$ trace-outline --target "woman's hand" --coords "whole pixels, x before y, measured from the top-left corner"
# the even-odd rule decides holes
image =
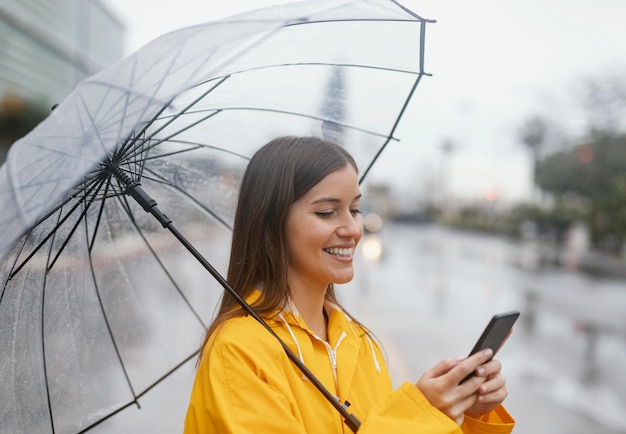
[[[477,418],[490,412],[503,403],[508,394],[505,377],[501,373],[502,364],[497,360],[492,360],[477,369],[476,375],[486,380],[479,386],[477,398],[476,402],[464,413],[471,417]]]
[[[500,376],[501,363],[490,359],[494,353],[489,349],[479,352],[467,358],[444,359],[423,374],[415,385],[429,401],[434,406],[459,424],[462,424],[465,412],[472,417],[477,417],[490,411],[502,402],[506,396],[506,390],[504,386],[504,377]],[[461,384],[459,384],[466,376],[474,371],[476,375]]]

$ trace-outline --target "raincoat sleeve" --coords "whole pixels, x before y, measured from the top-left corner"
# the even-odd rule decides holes
[[[480,420],[467,417],[461,427],[431,404],[412,383],[406,382],[398,389],[373,407],[359,430],[359,434],[369,434],[389,432],[398,432],[419,434],[424,433],[451,434],[498,434],[511,433],[515,422],[501,406]]]
[[[476,419],[466,416],[465,417],[462,427],[464,433],[484,434],[499,433],[508,433],[512,431],[514,426],[514,420],[505,409],[502,405],[496,408],[496,409],[480,418],[481,419]]]

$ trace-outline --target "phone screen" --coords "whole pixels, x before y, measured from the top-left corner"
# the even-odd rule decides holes
[[[491,348],[493,351],[494,356],[511,332],[513,326],[520,314],[518,311],[512,311],[494,315],[471,351],[470,356],[484,349]],[[472,377],[474,374],[473,372],[461,381],[463,382]]]
[[[493,316],[469,355],[470,356],[483,349],[490,348],[494,351],[494,355],[500,348],[511,331],[513,326],[520,314],[518,311],[512,311],[499,314]]]

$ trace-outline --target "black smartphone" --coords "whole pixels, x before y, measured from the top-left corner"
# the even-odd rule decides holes
[[[491,348],[493,351],[494,356],[511,332],[513,326],[520,314],[519,311],[510,311],[494,315],[491,319],[473,348],[468,356],[470,356],[484,349]],[[461,381],[461,383],[472,377],[474,373],[474,371]]]

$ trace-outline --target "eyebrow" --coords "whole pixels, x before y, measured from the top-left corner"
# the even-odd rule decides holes
[[[337,198],[327,197],[323,197],[312,202],[312,204],[324,203],[326,202],[335,203],[339,203],[342,201],[341,200]],[[363,194],[358,194],[353,200],[353,202],[357,200],[361,199],[362,195]]]

